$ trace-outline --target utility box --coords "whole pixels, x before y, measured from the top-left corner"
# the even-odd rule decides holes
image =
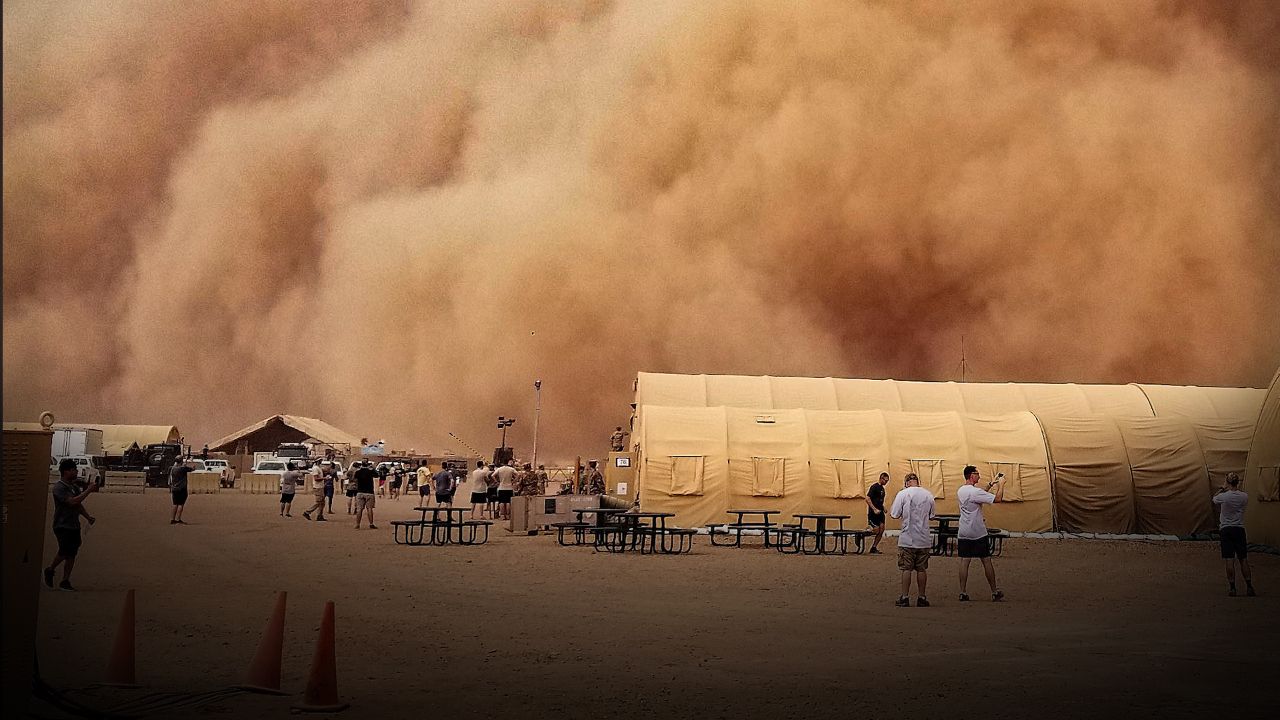
[[[638,471],[636,453],[632,452],[610,452],[604,471],[606,493],[613,497],[627,502],[629,506],[638,495],[639,489],[637,485]]]
[[[529,502],[528,513],[527,529],[540,529],[553,523],[577,521],[577,517],[572,511],[576,509],[599,507],[599,496],[579,495],[555,495],[553,496],[532,496],[525,499]]]
[[[40,572],[44,562],[43,549],[49,488],[49,461],[53,433],[47,430],[8,429],[3,429],[2,481],[0,485],[0,524],[3,542],[2,576],[4,597],[2,658],[0,672],[3,677],[3,709],[6,718],[26,717],[33,683],[39,594],[41,585]]]
[[[527,496],[515,496],[511,498],[510,507],[510,520],[508,526],[508,530],[515,534],[525,534],[530,532],[530,528],[528,520],[528,515],[531,499],[538,499]]]

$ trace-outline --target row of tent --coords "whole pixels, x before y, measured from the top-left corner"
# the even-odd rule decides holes
[[[892,476],[887,489],[890,503],[906,472],[916,472],[939,500],[939,512],[953,512],[964,465],[976,465],[988,481],[1003,473],[1007,501],[989,512],[990,524],[1010,530],[1187,535],[1213,529],[1215,520],[1209,497],[1228,472],[1245,473],[1251,441],[1266,391],[1253,389],[1126,385],[935,383],[876,380],[656,374],[641,373],[636,384],[635,448],[640,456],[640,497],[646,509],[675,512],[680,524],[693,525],[724,521],[727,509],[768,507],[784,513],[821,512],[848,514],[860,525],[865,513],[865,492],[883,470]]]

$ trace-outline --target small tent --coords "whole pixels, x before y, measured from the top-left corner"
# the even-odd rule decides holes
[[[1250,495],[1245,517],[1246,528],[1250,541],[1280,548],[1280,370],[1273,379],[1257,418],[1243,478],[1244,490]]]

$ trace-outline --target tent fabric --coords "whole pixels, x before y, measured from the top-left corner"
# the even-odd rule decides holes
[[[962,472],[965,464],[976,464],[989,481],[1001,467],[1008,475],[1016,473],[1018,502],[1003,503],[986,513],[992,527],[1039,532],[1052,528],[1052,504],[1047,449],[1035,418],[1027,412],[995,416],[970,416],[957,413],[911,413],[874,410],[856,411],[642,406],[640,477],[641,504],[647,510],[676,513],[675,524],[691,527],[727,521],[729,509],[779,509],[782,522],[790,522],[794,513],[823,512],[849,515],[846,527],[860,527],[865,523],[865,490],[886,470],[896,481],[887,486],[887,502],[892,502],[906,473],[915,470],[938,497],[939,512],[958,512],[954,494],[963,483]],[[682,456],[699,458],[703,464],[701,493],[689,496],[675,486],[673,468]]]
[[[1250,495],[1245,517],[1246,530],[1250,541],[1280,548],[1280,371],[1277,371],[1265,396],[1256,420],[1243,478],[1243,489]]]
[[[102,443],[104,455],[121,456],[135,441],[140,447],[157,443],[177,443],[182,438],[177,426],[81,424],[68,424],[56,423],[53,428],[87,428],[100,430],[103,434]]]
[[[1266,392],[1258,389],[1151,385],[1096,385],[1033,383],[964,383],[828,378],[640,373],[636,383],[636,405],[641,406],[735,407],[760,409],[871,410],[989,414],[1029,411],[1041,417],[1080,417],[1096,414],[1121,417],[1147,417],[1166,416],[1254,421]]]
[[[283,414],[272,416],[237,431],[210,444],[211,449],[217,451],[234,451],[236,445],[239,440],[263,429],[274,423],[280,423],[322,443],[337,446],[346,445],[353,448],[361,446],[361,439],[318,419]]]
[[[1134,533],[1137,525],[1132,476],[1122,434],[1112,419],[1101,415],[1082,417],[1040,417],[1052,456],[1055,471],[1054,491],[1059,529],[1070,532],[1111,533]]]
[[[1141,533],[1179,535],[1211,530],[1214,526],[1211,510],[1209,478],[1203,454],[1194,430],[1188,420],[1181,418],[1114,418],[1123,439],[1133,479],[1134,499],[1137,531]]]

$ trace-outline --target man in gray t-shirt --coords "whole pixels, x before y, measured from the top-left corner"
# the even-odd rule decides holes
[[[75,590],[69,581],[81,543],[81,533],[80,516],[85,517],[92,526],[96,519],[86,511],[83,504],[88,495],[97,490],[96,484],[91,482],[82,490],[77,487],[78,468],[74,460],[68,458],[61,461],[59,468],[60,477],[52,490],[54,505],[52,528],[58,543],[58,551],[51,565],[42,570],[46,586],[52,587],[56,567],[63,565],[62,581],[59,588],[69,591]]]
[[[1247,541],[1244,524],[1244,515],[1248,502],[1248,495],[1239,489],[1240,481],[1239,475],[1233,472],[1227,475],[1225,484],[1213,495],[1212,502],[1219,507],[1219,526],[1221,554],[1226,564],[1226,571],[1229,584],[1228,596],[1236,596],[1235,571],[1235,563],[1238,561],[1246,583],[1246,594],[1251,597],[1256,595],[1251,579],[1251,574],[1247,558]]]
[[[182,519],[182,515],[188,496],[188,476],[192,469],[180,458],[170,470],[169,487],[173,506],[171,518],[171,524],[186,524]]]
[[[297,486],[303,479],[303,473],[299,471],[293,462],[288,462],[285,471],[281,477],[280,516],[285,517],[291,517],[291,504],[294,498]]]

